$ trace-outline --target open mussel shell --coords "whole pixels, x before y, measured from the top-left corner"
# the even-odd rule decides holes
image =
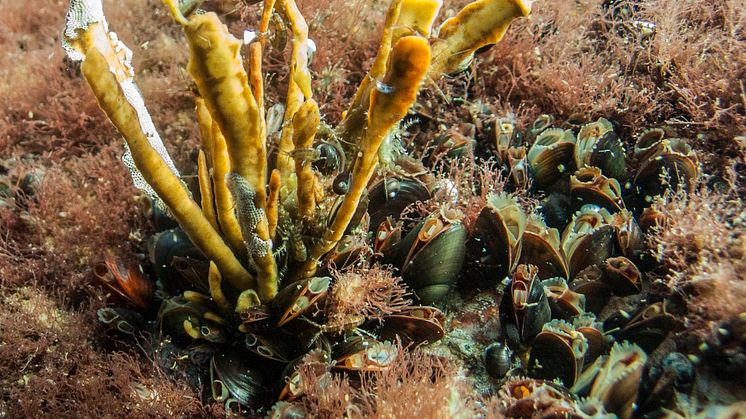
[[[213,399],[219,402],[225,402],[226,406],[230,406],[232,399],[243,405],[253,409],[258,409],[266,403],[269,395],[267,389],[267,385],[263,376],[252,364],[246,356],[236,349],[232,349],[215,355],[210,362],[210,383]]]
[[[593,313],[585,313],[573,318],[572,322],[575,330],[583,334],[589,347],[586,352],[585,363],[587,365],[594,361],[606,351],[606,345],[609,338],[604,334],[603,324],[598,321]]]
[[[325,298],[329,289],[331,282],[331,277],[314,277],[286,285],[277,295],[273,301],[274,308],[279,318],[277,325],[282,326],[294,319],[307,312],[324,298]]]
[[[244,343],[247,349],[262,358],[284,363],[289,362],[291,350],[287,344],[287,340],[288,336],[284,336],[281,334],[268,334],[262,335],[249,332],[245,332]]]
[[[555,277],[568,278],[568,269],[561,251],[559,233],[556,229],[547,227],[542,218],[538,216],[531,216],[522,235],[521,252],[518,264],[531,264],[537,266],[538,270],[538,275],[540,279],[547,279]]]
[[[370,247],[366,241],[366,236],[359,234],[349,234],[342,237],[335,247],[325,257],[326,262],[333,265],[335,269],[343,269],[352,265],[360,260],[362,256],[367,254],[369,257]]]
[[[607,177],[625,180],[627,175],[626,170],[626,162],[625,151],[622,142],[615,133],[611,122],[603,118],[599,118],[596,122],[590,123],[583,126],[578,133],[574,155],[575,162],[578,169],[585,167],[598,167]]]
[[[581,373],[588,346],[586,339],[583,334],[577,331],[571,324],[564,321],[555,319],[544,325],[542,330],[533,341],[528,366],[531,377],[549,380],[558,380],[568,387],[573,385]]]
[[[644,350],[649,353],[654,351],[662,342],[676,324],[675,317],[667,311],[665,302],[656,302],[645,307],[631,317],[629,321],[622,327],[620,332],[614,337],[618,341],[628,341],[637,344]]]
[[[514,273],[503,294],[500,306],[500,323],[506,333],[508,344],[512,347],[524,350],[529,347],[535,336],[541,331],[544,324],[551,320],[551,312],[546,295],[540,281],[537,276],[537,267],[530,265],[519,265]]]
[[[584,167],[577,170],[575,174],[570,177],[570,184],[571,196],[576,208],[579,208],[586,204],[596,205],[604,208],[611,213],[623,210],[625,206],[622,196],[622,190],[620,184],[616,179],[607,177],[596,167]]]
[[[144,273],[141,266],[137,263],[133,261],[127,262],[123,262],[112,257],[107,257],[104,262],[94,265],[92,273],[95,278],[110,291],[123,302],[135,308],[141,312],[145,312],[150,308],[155,289],[155,285]]]
[[[514,118],[507,117],[505,118],[497,118],[494,123],[495,143],[497,153],[499,161],[504,163],[508,163],[508,151],[516,142],[517,131]]]
[[[423,344],[436,342],[444,337],[445,315],[438,309],[434,307],[422,306],[410,306],[396,313],[385,316],[383,319],[384,324],[379,333],[380,338],[384,340],[393,341],[399,340],[404,347],[408,347],[411,345],[417,346]]]
[[[556,192],[552,192],[541,200],[537,210],[548,227],[559,229],[563,229],[571,219],[573,214],[573,203],[569,193]]]
[[[627,210],[623,210],[612,215],[609,222],[615,230],[616,242],[617,248],[622,255],[636,263],[640,261],[645,248],[645,240],[643,232],[631,212]]]
[[[642,289],[642,274],[635,264],[624,256],[610,257],[604,263],[603,268],[604,272],[603,279],[615,295],[622,297],[639,293]]]
[[[605,209],[592,205],[585,205],[575,215],[564,231],[562,237],[562,248],[571,278],[574,278],[577,273],[590,266],[599,265],[612,255],[613,247],[613,238],[614,230],[606,221],[610,215]]]
[[[334,367],[338,369],[361,372],[382,371],[388,369],[399,356],[399,348],[392,343],[387,341],[382,342],[369,338],[365,338],[357,335],[348,337],[333,348],[332,357],[334,360]]]
[[[506,418],[524,419],[541,418],[557,418],[606,417],[600,412],[580,405],[576,398],[562,385],[545,380],[521,377],[507,379],[498,392],[503,407],[500,412]],[[596,416],[589,416],[585,411],[592,411]]]
[[[450,160],[457,159],[473,153],[476,142],[475,140],[461,133],[456,129],[451,129],[446,132],[436,137],[433,142],[434,147],[428,158],[428,163],[435,164],[439,158],[446,157]]]
[[[372,186],[369,191],[369,200],[368,211],[370,215],[370,227],[372,231],[376,231],[380,225],[390,217],[394,222],[398,221],[405,208],[417,202],[425,201],[431,198],[431,194],[427,187],[421,182],[415,179],[394,177],[392,178],[383,179]]]
[[[194,302],[188,301],[181,296],[177,296],[163,301],[157,316],[158,328],[170,336],[174,342],[179,345],[185,345],[200,337],[199,331],[203,324],[202,317],[205,309]]]
[[[541,281],[551,310],[553,319],[569,320],[576,316],[585,313],[585,295],[572,291],[564,278],[556,277]]]
[[[596,398],[603,402],[605,409],[623,419],[627,419],[632,416],[644,367],[647,360],[647,354],[639,346],[625,342],[621,344],[615,343],[611,349],[609,355],[600,357],[581,374],[571,391],[576,394]]]
[[[657,150],[648,152],[649,157],[643,161],[634,179],[634,183],[640,195],[647,204],[652,198],[661,194],[667,189],[676,190],[680,188],[689,189],[698,176],[699,170],[699,165],[696,154],[691,147],[682,138],[662,139],[657,146]]]
[[[639,134],[635,144],[634,151],[635,157],[641,161],[645,161],[651,158],[655,154],[659,152],[661,147],[661,141],[665,138],[666,134],[664,130],[660,128],[651,128],[643,131]]]
[[[529,133],[532,137],[536,137],[551,127],[555,120],[554,116],[546,114],[542,114],[535,120],[529,129]]]
[[[286,366],[283,372],[283,382],[285,383],[280,392],[278,399],[282,401],[293,401],[304,395],[302,377],[297,368],[303,363],[310,367],[317,379],[324,380],[324,377],[328,376],[329,354],[320,350],[315,350],[295,359]]]
[[[432,304],[441,300],[453,287],[461,270],[465,256],[465,244],[467,237],[467,233],[463,225],[459,222],[449,220],[439,214],[434,214],[419,222],[415,227],[397,246],[397,252],[401,261],[401,275],[404,280],[413,290],[420,303],[425,304]]]
[[[142,331],[146,330],[147,322],[138,312],[122,307],[106,307],[97,310],[97,317],[100,323],[112,330],[118,333],[131,336],[136,336]]]
[[[198,266],[208,266],[202,253],[195,247],[181,228],[175,228],[158,233],[151,238],[148,247],[150,260],[158,278],[168,291],[174,294],[185,290],[185,285],[191,285],[193,289],[206,293],[209,289],[207,282],[207,268],[204,269],[204,275],[183,275],[190,270],[193,262],[196,270],[202,270]]]
[[[565,130],[557,128],[549,128],[540,133],[526,155],[533,174],[533,178],[537,185],[541,187],[553,184],[568,170],[572,167],[572,158],[575,145],[575,136],[571,130]]]
[[[603,271],[600,266],[592,265],[579,272],[570,283],[571,290],[584,295],[586,303],[586,311],[598,314],[604,307],[610,298],[612,293],[610,288],[603,279]]]
[[[490,194],[487,199],[487,205],[482,209],[473,226],[467,245],[469,260],[474,262],[469,264],[469,277],[477,283],[486,282],[499,282],[510,273],[517,264],[520,256],[522,239],[527,223],[527,217],[514,198],[504,194]]]
[[[528,186],[530,177],[529,174],[529,165],[527,159],[527,151],[525,146],[521,146],[517,147],[510,147],[507,152],[507,156],[509,169],[509,177],[516,188],[521,189],[526,189]]]
[[[392,217],[387,217],[376,229],[374,233],[373,244],[373,251],[374,255],[385,258],[393,255],[395,247],[402,239],[402,230],[403,226],[401,222],[395,222]]]

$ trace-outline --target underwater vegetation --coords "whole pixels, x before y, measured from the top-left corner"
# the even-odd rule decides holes
[[[550,52],[562,18],[600,14],[606,19],[588,27],[595,33],[641,46],[658,42],[656,23],[642,19],[652,5],[642,2],[554,5],[537,20],[526,19],[539,4],[517,0],[481,0],[453,6],[425,0],[352,7],[351,13],[376,36],[375,51],[353,53],[361,74],[348,80],[340,67],[313,70],[313,63],[330,58],[330,44],[314,36],[320,17],[292,0],[257,2],[146,2],[137,16],[159,16],[174,70],[166,72],[177,117],[162,108],[150,115],[137,56],[148,53],[146,43],[130,50],[110,28],[126,27],[120,10],[94,0],[71,0],[62,37],[69,80],[85,80],[93,94],[80,114],[104,112],[116,128],[101,135],[126,139],[124,163],[141,193],[130,189],[117,160],[119,146],[105,146],[98,160],[41,170],[9,165],[2,196],[4,275],[12,281],[24,258],[54,264],[31,275],[42,277],[75,269],[87,272],[77,293],[92,295],[95,302],[56,308],[53,293],[31,284],[3,295],[1,357],[22,359],[2,395],[1,412],[16,416],[68,412],[79,399],[91,404],[89,415],[241,415],[269,417],[735,417],[743,412],[744,387],[737,382],[746,368],[746,270],[738,150],[744,109],[725,95],[713,114],[694,99],[668,102],[699,122],[682,129],[680,115],[640,120],[641,97],[626,96],[615,105],[567,100],[561,87],[538,94],[553,81],[537,72],[551,70],[551,58],[538,50],[506,50],[514,87],[496,92],[512,99],[494,107],[484,93],[496,69],[484,65],[507,48],[502,36],[519,46],[534,38]],[[732,135],[719,158],[701,150],[717,136]],[[13,240],[26,227],[43,240],[24,248]],[[172,136],[196,151],[170,155]],[[669,62],[659,73],[673,85],[677,66]],[[75,339],[101,348],[94,352],[76,351]],[[90,131],[91,118],[83,115],[75,133]],[[55,396],[46,401],[26,391],[35,388]],[[541,61],[524,74],[522,59]],[[716,172],[710,169],[728,157],[733,161]],[[103,401],[108,393],[117,394],[116,404]]]

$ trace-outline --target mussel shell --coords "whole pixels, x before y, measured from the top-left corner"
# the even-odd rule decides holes
[[[335,362],[335,368],[351,371],[381,371],[389,368],[399,355],[399,350],[397,346],[389,342],[380,342],[376,340],[359,336],[351,336],[334,346],[332,356]]]
[[[585,296],[586,306],[586,311],[598,314],[605,306],[611,296],[611,290],[607,284],[603,281],[603,272],[600,267],[594,266],[589,267],[578,273],[571,283],[570,287],[572,290]]]
[[[653,352],[662,342],[676,324],[676,320],[673,315],[668,312],[664,302],[656,302],[645,307],[635,314],[621,330],[615,338],[618,342],[627,341],[637,344],[648,353]]]
[[[513,352],[505,342],[495,342],[487,347],[485,350],[485,366],[487,371],[490,376],[496,379],[503,379],[514,366],[513,357]]]
[[[158,233],[152,237],[149,243],[149,257],[158,278],[169,291],[174,294],[184,290],[184,285],[185,279],[175,265],[175,262],[181,266],[183,261],[175,258],[187,258],[190,260],[205,261],[203,254],[193,245],[184,231],[180,228],[175,228]],[[206,274],[199,283],[192,284],[198,291],[205,292],[209,290],[209,287]]]
[[[649,202],[652,198],[661,194],[667,189],[676,191],[681,187],[688,191],[693,185],[693,181],[698,177],[699,170],[697,156],[689,145],[682,139],[674,138],[664,140],[661,150],[652,154],[647,160],[643,161],[634,179],[634,183],[645,202]]]
[[[534,121],[529,131],[531,136],[535,137],[551,127],[555,120],[554,116],[546,114],[542,114]]]
[[[642,413],[664,408],[671,408],[676,394],[689,394],[693,388],[696,376],[695,367],[687,356],[679,352],[670,352],[663,357],[659,364],[651,367],[641,385],[637,403],[639,407],[636,413]]]
[[[278,334],[272,334],[262,335],[246,332],[245,334],[244,343],[247,349],[262,358],[284,363],[289,362],[291,351],[287,344],[289,336]]]
[[[501,195],[497,195],[488,197],[488,205],[482,209],[472,228],[471,235],[467,243],[470,263],[469,268],[469,278],[478,284],[484,282],[494,283],[500,281],[513,271],[518,262],[521,252],[522,238],[527,224],[527,220],[525,215],[514,199]]]
[[[319,158],[312,162],[312,166],[323,175],[329,175],[344,169],[345,162],[343,150],[336,144],[325,142],[323,142],[316,145],[315,149],[319,154]]]
[[[366,237],[359,234],[348,234],[343,236],[334,248],[325,256],[325,261],[333,265],[335,269],[343,269],[354,264],[360,260],[362,255],[369,254],[370,248],[366,241]],[[367,260],[369,257],[365,257]]]
[[[445,320],[445,315],[438,309],[434,307],[420,306],[412,306],[394,314],[388,315],[383,318],[384,325],[378,334],[382,340],[394,341],[398,339],[404,347],[415,346],[422,344],[435,342],[443,338],[445,334],[444,328]]]
[[[569,320],[576,316],[585,313],[585,295],[572,291],[564,278],[556,277],[541,281],[541,283],[547,296],[553,319]]]
[[[606,209],[612,214],[625,208],[624,202],[622,198],[622,189],[619,183],[616,179],[607,177],[601,173],[600,169],[593,167],[585,167],[577,170],[575,174],[570,178],[570,184],[571,194],[575,207],[579,208],[586,204],[598,205]]]
[[[106,257],[105,262],[94,265],[92,273],[95,278],[123,302],[143,312],[147,311],[150,307],[155,289],[155,285],[144,273],[141,266],[135,262],[124,263],[111,257]]]
[[[505,118],[497,118],[494,123],[495,143],[498,158],[502,163],[507,163],[508,159],[508,150],[516,143],[515,139],[517,132],[514,119],[509,117]]]
[[[588,343],[588,347],[584,364],[587,365],[594,361],[606,351],[607,336],[603,333],[603,325],[597,321],[595,316],[591,313],[586,313],[573,318],[573,325],[578,332],[582,333]]]
[[[521,243],[521,252],[518,264],[531,264],[537,266],[538,270],[538,275],[540,279],[547,279],[555,277],[559,277],[567,279],[569,275],[566,263],[560,249],[560,245],[559,234],[556,229],[550,229],[537,219],[532,217],[527,224],[526,229],[523,233]]]
[[[415,243],[419,242],[418,236],[423,228],[427,228],[427,219],[424,219],[401,241],[397,247],[401,262],[401,275],[404,280],[413,290],[419,302],[426,305],[432,304],[441,300],[453,287],[461,270],[465,256],[465,244],[467,237],[467,233],[463,225],[459,223],[445,226],[445,230],[427,242],[418,250],[407,259]]]
[[[615,229],[616,243],[618,250],[627,258],[636,263],[640,262],[643,253],[645,249],[645,240],[643,232],[631,212],[623,210],[612,215],[610,223]]]
[[[530,177],[529,172],[529,164],[527,158],[527,151],[525,146],[521,146],[517,147],[510,147],[507,152],[508,163],[509,167],[509,176],[516,188],[521,189],[526,189],[528,186]]]
[[[624,256],[608,258],[604,263],[603,269],[604,271],[603,280],[609,287],[614,294],[618,296],[626,296],[636,294],[640,292],[642,288],[642,274],[635,264]]]
[[[550,185],[559,179],[561,175],[572,167],[572,158],[575,145],[575,136],[571,130],[564,130],[558,128],[554,129],[547,129],[537,136],[535,141],[529,150],[527,156],[527,160],[531,168],[534,180],[538,186],[545,186]]]
[[[369,191],[369,200],[368,211],[370,215],[370,225],[371,231],[375,231],[388,217],[392,218],[394,222],[398,221],[405,208],[417,202],[425,201],[431,198],[431,194],[427,187],[419,181],[414,179],[393,177],[381,180],[372,186]]]
[[[606,259],[612,255],[614,230],[605,220],[607,213],[602,209],[588,205],[586,205],[574,216],[572,221],[565,229],[562,236],[562,247],[568,267],[571,278],[574,278],[577,273],[590,266],[596,265],[600,266]]]
[[[97,310],[97,317],[99,322],[115,332],[131,336],[137,336],[140,332],[145,330],[147,324],[145,319],[138,312],[122,307],[106,307]]]
[[[329,289],[331,282],[331,277],[313,277],[304,280],[289,284],[280,291],[272,302],[273,307],[279,317],[278,326],[282,326],[294,319],[307,312],[323,299],[326,295]]]
[[[646,353],[637,345],[625,343],[621,344],[615,343],[608,356],[599,357],[596,362],[585,370],[571,390],[575,393],[582,396],[587,395],[594,397],[602,401],[607,411],[614,414],[623,419],[627,419],[632,416],[640,382],[647,359]]]
[[[634,155],[641,161],[645,161],[652,157],[655,154],[660,151],[661,142],[665,137],[665,131],[660,128],[651,128],[643,131],[639,134],[634,147]]]
[[[556,192],[552,192],[541,201],[537,209],[539,213],[545,221],[548,227],[556,228],[560,230],[564,228],[572,217],[573,213],[573,204],[569,194]]]
[[[529,372],[532,377],[548,380],[558,380],[568,387],[573,385],[582,371],[584,360],[588,346],[584,335],[576,331],[570,324],[560,320],[554,320],[544,325],[543,329],[535,338],[532,345],[529,361]]]
[[[551,312],[545,292],[536,274],[536,266],[519,265],[505,289],[500,306],[500,323],[506,334],[508,344],[513,348],[526,349],[541,330],[544,324],[551,320]]]
[[[176,344],[184,345],[192,342],[194,338],[185,329],[184,322],[189,322],[193,328],[198,330],[202,325],[202,314],[204,310],[195,303],[187,301],[181,296],[177,296],[163,301],[157,316],[158,328],[169,335]]]
[[[599,118],[596,122],[590,123],[583,126],[578,133],[574,155],[577,169],[587,166],[599,167],[606,176],[622,180],[626,180],[626,170],[625,151],[622,142],[615,133],[613,125],[607,120],[603,118]]]
[[[250,360],[235,349],[216,354],[212,359],[210,364],[211,380],[211,387],[216,401],[227,401],[229,396],[235,398],[239,403],[252,409],[257,409],[263,406],[267,401],[268,396],[267,385],[263,376],[249,361]]]

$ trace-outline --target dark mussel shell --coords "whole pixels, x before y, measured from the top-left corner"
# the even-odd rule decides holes
[[[613,252],[613,228],[606,222],[610,215],[605,209],[592,205],[585,205],[575,215],[564,231],[562,237],[562,248],[571,278],[574,278],[577,273],[590,266],[596,265],[600,266]]]
[[[496,379],[503,379],[515,365],[514,360],[513,352],[505,342],[495,342],[487,347],[485,350],[485,366],[487,371],[490,376]]]
[[[97,317],[100,323],[118,333],[136,337],[140,332],[145,330],[147,325],[146,320],[138,312],[122,307],[106,307],[97,310]]]
[[[208,292],[207,273],[209,267],[203,255],[192,243],[184,231],[180,228],[175,228],[158,233],[152,237],[149,243],[149,257],[158,278],[169,291],[174,294],[184,290],[186,285],[190,285],[196,290],[203,292]],[[204,275],[183,275],[193,263],[197,266],[203,266]],[[196,268],[201,272],[202,268]]]
[[[274,308],[279,318],[277,325],[282,326],[294,319],[307,312],[324,298],[325,298],[331,283],[331,277],[314,277],[289,284],[280,291],[272,302]]]
[[[519,260],[523,235],[527,224],[527,218],[515,198],[502,194],[491,194],[487,200],[487,204],[481,211],[472,228],[471,235],[467,244],[469,260],[474,261],[469,267],[469,277],[478,283],[483,282],[496,282],[500,281],[513,271]]]
[[[515,377],[507,380],[499,390],[499,398],[503,407],[500,412],[503,417],[519,419],[550,418],[573,418],[588,417],[586,411],[599,415],[593,417],[603,417],[603,410],[592,410],[578,402],[574,396],[563,386],[546,380],[521,377]]]
[[[677,191],[680,187],[687,190],[691,188],[699,173],[699,165],[697,157],[691,146],[681,138],[663,139],[646,153],[648,158],[643,161],[634,179],[634,183],[640,195],[646,203],[651,202],[652,198],[661,194],[667,189]]]
[[[441,135],[438,135],[434,140],[434,148],[431,153],[429,162],[432,164],[444,155],[450,160],[457,159],[466,156],[473,152],[476,142],[471,138],[461,133],[456,129],[450,129]]]
[[[635,264],[624,256],[610,257],[604,263],[603,268],[604,272],[603,279],[613,293],[618,296],[626,296],[639,293],[642,289],[642,274]]]
[[[532,377],[550,380],[557,379],[566,386],[572,386],[580,375],[588,347],[587,341],[583,334],[577,331],[571,324],[564,321],[555,319],[544,325],[542,330],[533,341],[529,361],[529,372]]]
[[[370,227],[372,231],[376,231],[381,224],[390,216],[394,222],[398,221],[404,209],[417,202],[425,201],[431,198],[431,194],[427,187],[421,182],[415,179],[394,177],[381,180],[372,186],[369,191],[369,200],[368,211],[370,215]]]
[[[637,404],[639,408],[636,413],[643,413],[672,407],[675,396],[690,394],[694,386],[696,376],[694,364],[687,356],[679,352],[670,352],[664,356],[660,363],[650,368],[647,375],[643,380],[640,389]]]
[[[559,229],[563,229],[571,219],[574,211],[572,210],[573,204],[569,194],[558,192],[552,192],[541,200],[537,210],[544,220],[548,227]]]
[[[355,335],[347,338],[343,341],[337,344],[333,349],[332,357],[335,363],[334,367],[338,369],[361,372],[382,371],[388,369],[399,356],[399,348],[392,343],[387,341],[381,342],[376,340]]]
[[[585,369],[571,390],[574,393],[580,396],[587,396],[599,399],[604,404],[606,411],[613,413],[623,419],[629,419],[632,415],[639,387],[647,357],[646,353],[639,346],[625,342],[621,344],[615,343],[611,349],[609,355],[600,357],[592,365]]]
[[[598,167],[607,177],[625,180],[627,175],[626,170],[626,152],[621,141],[615,133],[613,126],[609,121],[603,118],[599,118],[596,122],[590,123],[583,126],[578,133],[574,154],[576,166],[579,169],[585,167]]]
[[[230,406],[233,398],[239,403],[251,409],[257,409],[263,406],[268,400],[267,384],[263,376],[251,363],[248,358],[235,348],[215,355],[212,359],[210,365],[210,382],[213,399],[219,402],[225,402],[226,406]]]
[[[329,175],[344,169],[346,164],[343,150],[337,143],[331,142],[321,142],[314,147],[319,157],[313,161],[312,166],[323,175]]]
[[[373,241],[373,252],[375,256],[386,257],[392,255],[396,245],[401,241],[402,235],[402,222],[395,222],[390,216],[377,227]]]
[[[636,263],[640,262],[643,253],[645,249],[645,240],[643,232],[631,212],[627,210],[623,210],[612,215],[609,221],[615,231],[617,248],[622,255]]]
[[[417,346],[421,344],[432,343],[438,341],[444,337],[445,315],[438,309],[434,307],[422,306],[410,306],[396,313],[385,316],[383,320],[384,324],[379,333],[380,338],[384,340],[394,341],[398,339],[405,348],[411,345]]]
[[[537,276],[537,267],[530,265],[519,265],[512,277],[503,294],[500,307],[500,322],[506,334],[508,344],[512,347],[524,350],[529,347],[534,338],[541,330],[544,324],[551,320],[551,312],[545,292]]]
[[[564,173],[572,167],[572,158],[575,145],[575,136],[571,130],[565,130],[557,128],[545,129],[537,138],[529,150],[527,156],[528,163],[530,165],[534,180],[538,186],[542,187],[550,185],[557,181]]]
[[[604,208],[611,213],[613,213],[623,210],[625,206],[622,196],[622,190],[620,184],[616,179],[607,177],[602,174],[601,170],[595,167],[584,167],[577,170],[575,174],[570,177],[570,184],[571,196],[575,205],[575,208],[579,208],[586,204],[593,204]]]
[[[611,289],[603,279],[603,271],[600,266],[593,265],[579,272],[571,282],[570,287],[572,290],[585,296],[586,306],[586,311],[598,314],[604,307],[611,296]]]
[[[358,234],[354,233],[345,235],[329,253],[325,257],[325,261],[330,264],[336,269],[343,269],[355,264],[362,258],[369,260],[371,249],[367,242],[364,234]]]
[[[660,344],[674,327],[676,323],[675,317],[666,310],[665,302],[656,302],[645,307],[637,313],[624,325],[619,333],[615,338],[618,342],[627,341],[637,344],[644,350],[649,353],[653,352]]]
[[[181,296],[177,296],[163,301],[157,316],[158,328],[169,335],[176,344],[181,345],[185,345],[201,337],[199,331],[203,325],[202,316],[206,309],[195,302],[188,301]]]
[[[247,349],[262,358],[284,363],[289,362],[291,350],[288,347],[286,338],[288,337],[281,334],[273,334],[261,335],[250,332],[245,333],[244,343]]]
[[[522,235],[521,251],[519,263],[524,264],[531,264],[537,266],[538,270],[538,275],[540,279],[547,279],[555,277],[568,278],[568,269],[561,251],[559,232],[553,228],[548,228],[542,219],[538,216],[531,216]]]
[[[135,262],[124,263],[111,257],[106,257],[105,262],[94,265],[92,272],[95,278],[110,291],[114,293],[119,299],[142,312],[147,311],[150,307],[155,289],[153,282],[145,276],[141,266]]]
[[[441,300],[453,287],[457,279],[464,261],[467,233],[463,225],[457,221],[452,221],[440,214],[436,213],[420,221],[412,231],[397,245],[397,252],[401,261],[401,276],[412,289],[421,304],[432,304]]]
[[[569,320],[576,316],[585,313],[585,295],[572,291],[564,278],[554,277],[541,282],[548,300],[553,319]]]

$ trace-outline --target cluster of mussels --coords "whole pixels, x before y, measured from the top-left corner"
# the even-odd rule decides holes
[[[470,278],[484,281],[505,279],[499,311],[502,338],[486,349],[486,364],[489,374],[502,380],[501,403],[507,417],[563,416],[582,417],[610,413],[624,418],[658,411],[672,401],[674,390],[684,393],[693,385],[694,367],[688,357],[675,351],[654,362],[646,362],[676,323],[665,298],[646,281],[644,272],[654,268],[654,261],[646,254],[644,232],[662,220],[648,205],[668,188],[688,188],[698,175],[698,161],[690,146],[681,138],[669,138],[663,129],[648,129],[639,134],[632,154],[638,169],[630,176],[625,148],[612,123],[603,118],[589,124],[552,128],[552,118],[544,114],[524,133],[518,133],[509,119],[497,119],[494,131],[497,153],[516,188],[530,190],[541,199],[534,214],[526,214],[514,199],[494,195],[480,212],[465,242]]]

